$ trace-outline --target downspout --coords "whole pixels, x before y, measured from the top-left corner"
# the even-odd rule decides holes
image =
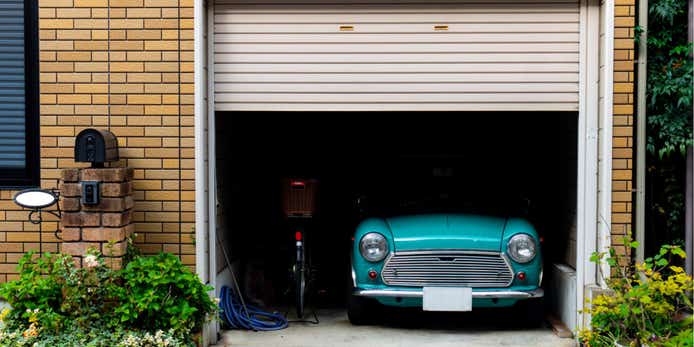
[[[635,230],[634,228],[635,240],[639,244],[636,250],[635,262],[643,262],[645,258],[644,256],[645,232],[645,192],[646,170],[646,120],[647,58],[647,37],[648,15],[648,0],[638,0],[638,25],[641,29],[641,34],[639,41],[637,63],[637,89],[636,135],[636,202]]]
[[[194,0],[194,109],[195,181],[195,228],[196,272],[205,283],[210,279],[205,255],[206,251],[206,241],[205,234],[207,230],[206,225],[207,213],[207,172],[205,162],[205,125],[206,113],[204,55],[204,5],[203,0]]]
[[[207,117],[208,183],[208,220],[209,234],[207,235],[208,249],[208,264],[210,280],[210,286],[216,289],[218,287],[217,280],[217,264],[216,262],[218,233],[217,224],[218,207],[216,165],[217,161],[216,146],[216,123],[214,91],[214,21],[208,18],[214,18],[214,1],[209,0],[207,5],[206,16],[207,20],[206,47],[206,71]],[[219,337],[220,323],[216,320],[212,322],[208,336],[211,342],[217,342]]]
[[[601,113],[600,125],[602,131],[600,140],[601,154],[599,172],[600,180],[599,184],[600,190],[599,194],[598,247],[598,252],[607,252],[611,246],[612,214],[613,154],[613,127],[614,57],[614,0],[604,2],[604,16],[605,20],[604,27],[604,35],[602,48],[606,54],[601,54],[603,61],[599,62],[605,67],[599,79],[603,90],[603,103]],[[597,284],[604,287],[606,286],[604,277],[610,275],[610,266],[604,261],[599,272],[603,275],[598,275]]]
[[[205,137],[207,113],[205,55],[205,5],[204,0],[194,0],[193,4],[194,8],[194,108],[195,182],[195,232],[196,272],[203,282],[210,283],[212,277],[207,256],[207,235],[209,231],[207,227],[208,209],[206,154],[206,141]],[[215,340],[216,327],[209,323],[204,325],[202,336],[202,345],[207,346]],[[209,295],[215,295],[214,290]]]

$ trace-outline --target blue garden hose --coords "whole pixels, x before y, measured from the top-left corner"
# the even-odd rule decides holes
[[[259,331],[268,331],[285,329],[288,325],[288,321],[284,316],[278,313],[271,313],[260,309],[251,305],[246,305],[243,300],[240,293],[235,292],[227,286],[222,286],[220,296],[221,319],[233,329],[241,329]]]

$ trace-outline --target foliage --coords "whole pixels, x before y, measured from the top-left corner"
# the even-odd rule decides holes
[[[18,328],[31,323],[29,319],[37,319],[42,326],[48,329],[57,330],[62,326],[65,316],[60,314],[62,299],[62,286],[74,265],[68,256],[46,254],[42,257],[30,251],[20,259],[18,267],[19,273],[19,279],[0,286],[0,296],[6,300],[14,309],[3,313],[5,324],[11,329]],[[37,318],[33,315],[41,313]]]
[[[649,229],[646,246],[677,242],[683,238],[684,210],[684,189],[686,162],[684,155],[688,147],[692,145],[692,83],[693,67],[691,55],[692,47],[687,38],[688,17],[686,0],[650,0],[649,5],[647,51],[647,97],[646,101],[647,127],[648,177]],[[636,27],[637,42],[643,28]]]
[[[687,146],[692,144],[692,61],[690,56],[692,48],[691,44],[687,42],[687,2],[683,0],[655,0],[649,2],[649,27],[647,43],[648,52],[647,101],[647,110],[649,130],[648,143],[648,149],[650,153],[663,157],[678,153],[685,154]]]
[[[110,314],[115,298],[113,294],[118,285],[114,282],[116,279],[111,270],[103,265],[103,260],[92,252],[85,259],[93,261],[94,266],[82,269],[76,267],[71,256],[56,254],[48,254],[41,255],[31,252],[24,255],[19,262],[19,280],[8,282],[0,287],[0,294],[14,309],[7,314],[10,322],[20,324],[34,320],[44,328],[57,332],[67,323],[84,328],[91,324],[109,319],[112,315]]]
[[[620,265],[625,263],[612,249],[607,253],[594,253],[591,260],[597,263],[607,262],[614,275],[606,281],[612,292],[595,297],[590,303],[591,327],[578,333],[585,346],[613,346],[617,343],[630,346],[692,346],[692,318],[683,318],[682,313],[690,312],[693,308],[691,297],[694,288],[692,277],[684,273],[682,268],[673,264],[676,258],[684,259],[685,253],[679,246],[663,245],[656,256],[646,259],[643,264],[629,265]],[[624,242],[632,247],[638,246],[637,242],[630,242],[627,238]]]
[[[648,180],[649,186],[647,201],[650,211],[649,218],[651,230],[658,230],[647,235],[646,251],[650,253],[659,251],[654,247],[660,244],[683,244],[684,232],[685,198],[685,169],[686,161],[684,157],[671,157],[656,161],[648,168],[649,174]]]
[[[191,273],[174,255],[161,253],[157,256],[145,257],[139,257],[130,262],[123,273],[123,289],[121,293],[122,303],[116,310],[121,322],[147,329],[172,329],[176,331],[199,331],[207,314],[214,311],[216,306],[207,293],[212,288],[204,286],[195,274]]]
[[[13,307],[1,313],[0,346],[20,346],[24,345],[49,346],[121,346],[123,341],[131,341],[133,346],[159,346],[157,339],[168,341],[170,346],[189,345],[193,334],[200,331],[205,319],[216,317],[216,305],[206,292],[212,289],[203,285],[198,278],[173,255],[137,256],[122,270],[113,270],[104,265],[104,260],[96,251],[91,251],[83,258],[84,268],[77,267],[71,256],[46,253],[42,255],[31,252],[23,256],[19,263],[19,279],[0,285],[0,295]]]
[[[26,334],[26,331],[19,330],[13,331],[0,330],[0,346],[21,346],[44,347],[65,346],[104,347],[155,347],[178,346],[196,346],[190,341],[184,341],[180,336],[176,336],[172,331],[166,332],[159,330],[153,333],[141,331],[128,331],[120,329],[113,331],[95,328],[91,330],[70,330],[61,332],[54,334],[47,334],[43,332],[39,335]]]

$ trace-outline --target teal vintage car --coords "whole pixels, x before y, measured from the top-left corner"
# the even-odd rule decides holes
[[[420,307],[427,311],[468,311],[480,308],[523,306],[531,320],[541,319],[541,298],[545,295],[541,286],[543,273],[540,239],[534,227],[523,218],[456,213],[437,213],[366,219],[359,224],[354,235],[351,259],[352,290],[348,305],[348,316],[351,323],[357,325],[374,322],[378,305],[406,307]]]

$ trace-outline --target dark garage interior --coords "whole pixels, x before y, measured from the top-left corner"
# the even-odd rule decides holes
[[[236,267],[245,294],[251,300],[268,307],[285,307],[291,305],[292,297],[287,295],[294,247],[294,230],[281,211],[281,178],[313,178],[319,181],[318,211],[305,232],[307,247],[310,251],[314,278],[313,303],[320,307],[344,307],[349,287],[349,262],[352,232],[361,219],[366,217],[444,211],[455,211],[525,217],[533,223],[541,236],[546,269],[554,263],[564,263],[575,267],[575,213],[576,191],[577,113],[537,112],[474,113],[468,112],[284,112],[234,112],[216,114],[217,163],[219,213],[224,245]],[[544,286],[553,279],[545,269]]]

